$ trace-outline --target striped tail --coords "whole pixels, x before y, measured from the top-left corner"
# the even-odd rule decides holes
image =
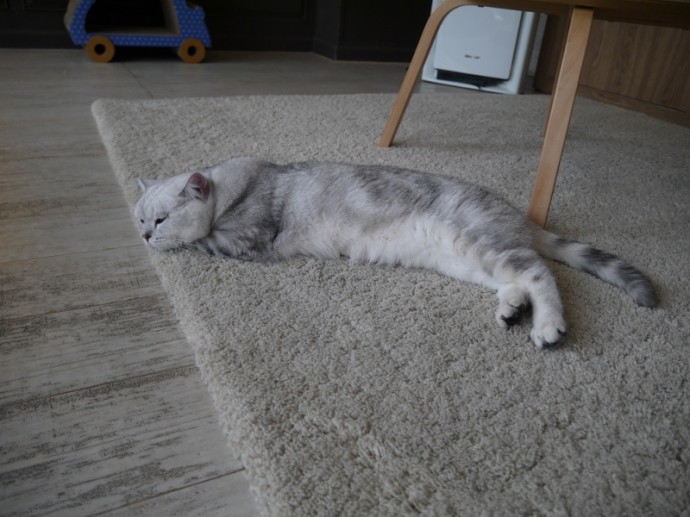
[[[658,302],[658,297],[649,279],[637,269],[615,256],[582,243],[566,239],[543,230],[539,229],[535,234],[535,245],[540,253],[545,257],[565,264],[588,273],[604,281],[621,288],[639,305],[647,307],[654,307]]]

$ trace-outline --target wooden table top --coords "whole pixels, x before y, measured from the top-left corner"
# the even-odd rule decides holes
[[[668,26],[686,29],[690,29],[690,0],[486,0],[485,2],[469,0],[474,5],[485,5],[489,7],[499,7],[554,14],[566,14],[571,7],[584,7],[593,9],[595,18],[604,20]]]

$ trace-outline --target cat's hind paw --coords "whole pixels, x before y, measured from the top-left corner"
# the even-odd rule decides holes
[[[518,323],[523,314],[529,309],[529,304],[522,304],[518,306],[513,306],[508,304],[500,303],[496,313],[496,320],[501,328],[507,329]]]
[[[529,298],[526,291],[514,285],[510,285],[500,288],[498,292],[499,304],[496,313],[496,320],[500,327],[507,329],[518,323],[522,315],[529,309],[530,305]]]
[[[537,325],[534,326],[531,332],[531,339],[538,348],[543,349],[554,347],[564,339],[567,333],[567,329],[564,321],[558,322],[548,322]]]

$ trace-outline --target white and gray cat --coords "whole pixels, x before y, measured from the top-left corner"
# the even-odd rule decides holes
[[[650,307],[658,302],[652,283],[639,271],[611,254],[556,236],[532,224],[512,206],[485,189],[448,177],[385,166],[350,165],[327,163],[277,165],[253,157],[233,158],[215,167],[162,180],[138,180],[144,193],[133,208],[143,238],[155,251],[183,248],[244,260],[265,261],[283,260],[299,254],[331,259],[346,257],[353,261],[428,268],[457,279],[477,283],[497,291],[499,302],[495,320],[505,329],[513,325],[530,305],[533,312],[532,341],[540,348],[552,347],[567,335],[562,305],[554,278],[541,257],[552,259],[589,273],[624,290],[639,305]]]

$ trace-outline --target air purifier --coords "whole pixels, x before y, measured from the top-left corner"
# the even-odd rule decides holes
[[[499,93],[521,93],[526,74],[533,42],[537,16],[530,12],[474,6],[464,6],[449,13],[441,25],[422,72],[422,79],[426,81]],[[433,0],[432,9],[436,8],[443,0]]]

